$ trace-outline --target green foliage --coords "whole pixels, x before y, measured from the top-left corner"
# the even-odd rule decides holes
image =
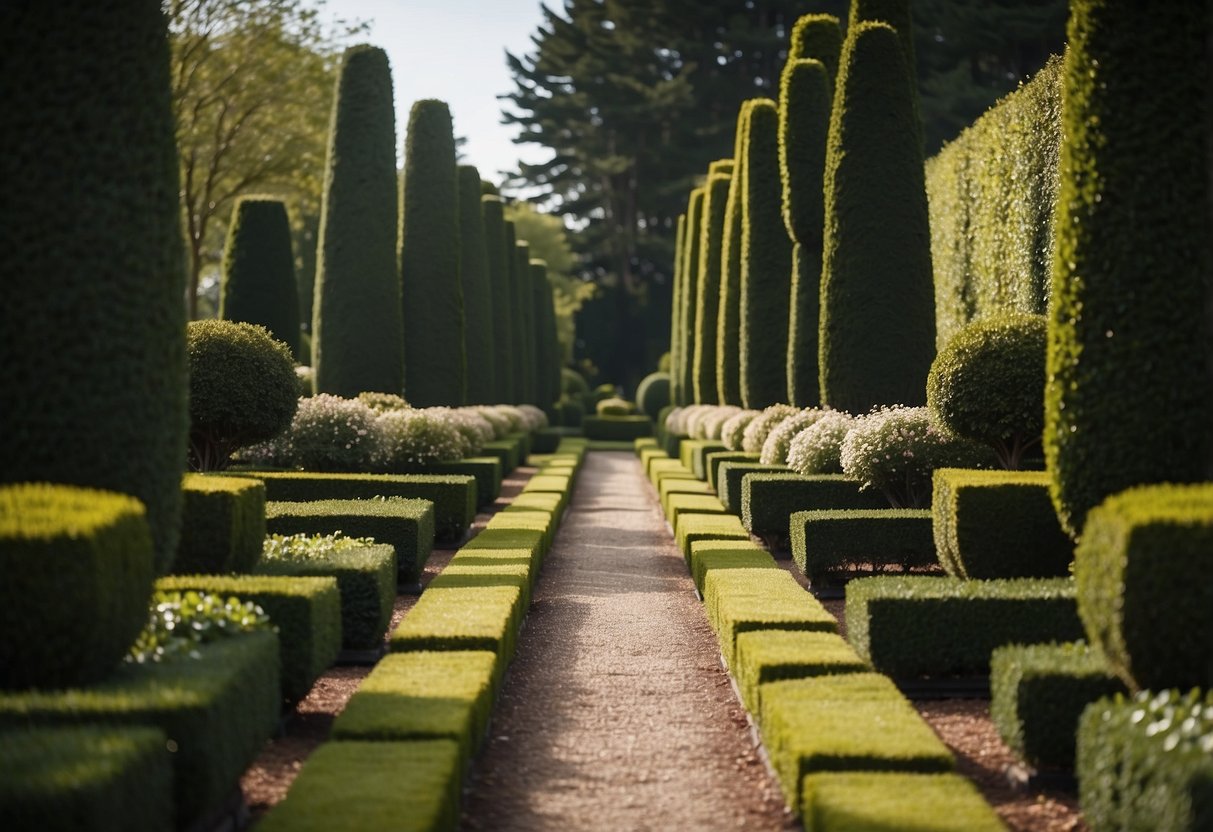
[[[819,244],[815,249],[797,241],[792,248],[792,271],[789,301],[791,305],[788,329],[788,349],[786,359],[787,388],[786,397],[793,404],[803,407],[817,406],[820,402],[818,355],[819,347],[821,257]]]
[[[407,409],[412,407],[404,398],[395,394],[365,391],[357,394],[356,399],[360,403],[379,413]]]
[[[661,409],[670,404],[670,374],[661,372],[654,372],[644,378],[636,389],[635,400],[639,410],[649,416],[650,419],[657,420]]]
[[[416,582],[432,550],[435,536],[434,507],[428,500],[393,496],[379,499],[324,499],[302,502],[273,501],[267,504],[267,530],[274,534],[330,534],[339,531],[351,536],[373,538],[377,543],[392,545],[396,552],[399,583],[406,584]]]
[[[0,688],[55,687],[93,682],[108,674],[123,656],[143,625],[153,577],[153,549],[144,507],[132,496],[62,485],[20,484],[0,487],[0,569],[6,577],[0,584]]]
[[[0,314],[0,388],[5,392],[0,424],[0,482],[55,482],[130,494],[144,502],[158,564],[167,562],[175,551],[180,508],[179,480],[186,460],[186,398],[183,297],[185,281],[165,23],[158,4],[144,3],[114,7],[75,2],[45,6],[7,3],[0,12],[0,48],[4,57],[6,117],[0,131],[0,181],[5,182],[5,219],[0,224],[0,271],[4,276],[4,301]]]
[[[789,63],[805,59],[815,59],[823,64],[828,78],[832,83],[837,73],[842,49],[843,36],[839,18],[829,14],[806,14],[798,18],[792,29],[788,53]]]
[[[547,266],[542,261],[531,260],[529,264],[531,284],[532,337],[534,344],[532,368],[534,375],[534,392],[531,401],[548,408],[557,400],[556,382],[554,378],[559,366],[556,355],[554,320],[548,317],[552,309],[552,289],[547,277]]]
[[[635,404],[619,397],[613,397],[601,401],[597,403],[596,409],[599,416],[625,416],[635,414],[637,408]]]
[[[855,482],[840,477],[828,492],[836,503],[850,502],[854,508],[844,505],[790,513],[788,522],[793,560],[810,581],[816,583],[860,570],[882,572],[894,567],[903,572],[932,566],[935,561],[930,512],[925,510],[872,508],[868,505],[860,506],[864,492],[857,492]],[[819,506],[824,502],[819,495],[816,501]],[[826,488],[818,487],[818,495]]]
[[[514,374],[515,389],[509,403],[516,404],[533,401],[534,367],[532,357],[534,332],[530,300],[531,296],[530,286],[531,282],[529,245],[521,236],[516,236],[514,248],[506,254],[511,257],[512,265],[511,281],[512,287],[511,306],[514,319],[512,355],[514,362]]]
[[[459,263],[463,303],[464,349],[466,357],[467,387],[467,404],[490,404],[497,401],[494,358],[495,342],[494,327],[493,286],[489,269],[484,217],[481,202],[481,180],[477,169],[470,165],[459,165],[457,169],[460,243]]]
[[[740,351],[741,322],[740,318],[742,239],[742,216],[747,168],[746,144],[753,101],[747,100],[740,105],[736,124],[733,159],[734,165],[727,196],[721,236],[720,289],[718,306],[716,354],[717,390],[720,403],[730,405],[742,405]]]
[[[699,540],[692,543],[690,547],[689,562],[692,578],[698,591],[702,594],[707,574],[713,570],[734,569],[775,569],[779,568],[770,554],[764,548],[749,540]]]
[[[462,405],[466,394],[466,358],[464,348],[464,302],[460,279],[459,219],[454,136],[450,113],[446,103],[428,98],[412,104],[406,141],[399,256],[402,291],[406,397],[416,406]]]
[[[720,463],[716,476],[716,492],[721,502],[730,513],[740,516],[742,512],[743,481],[746,477],[755,473],[786,473],[787,469],[783,466],[761,464],[753,458],[748,461],[724,461]]]
[[[706,188],[700,187],[691,191],[687,208],[682,260],[682,275],[678,295],[674,300],[680,306],[677,363],[673,371],[679,378],[678,387],[682,394],[681,399],[683,404],[700,403],[695,394],[694,350],[697,327],[697,299],[700,291],[701,263],[703,252],[702,242]]]
[[[749,535],[735,515],[699,515],[691,514],[680,517],[675,529],[675,538],[680,550],[686,559],[690,558],[691,545],[698,540],[749,540]]]
[[[967,322],[1002,313],[1044,313],[1053,261],[1054,215],[1058,186],[1058,157],[1061,140],[1061,58],[1053,58],[1033,79],[1000,101],[925,164],[930,213],[931,249],[935,281],[937,347],[942,349]]]
[[[272,809],[258,827],[268,832],[327,832],[344,827],[367,829],[397,828],[403,832],[426,832],[455,829],[459,815],[461,760],[458,744],[449,739],[404,742],[350,741],[325,743],[309,757],[286,798]]]
[[[811,251],[820,252],[822,230],[824,221],[822,191],[827,137],[831,110],[834,76],[821,59],[805,58],[789,60],[782,73],[780,89],[778,142],[782,192],[783,219],[788,235],[796,242],[809,245]],[[835,22],[836,51],[841,45],[841,39]]]
[[[1138,487],[1112,497],[1090,512],[1075,554],[1074,573],[1078,589],[1079,610],[1090,641],[1105,653],[1114,672],[1136,689],[1213,687],[1213,586],[1195,576],[1202,574],[1213,550],[1213,484],[1188,486],[1163,485]]]
[[[1091,829],[1157,830],[1161,832],[1195,832],[1209,828],[1213,818],[1213,692],[1194,691],[1184,694],[1177,691],[1143,692],[1130,699],[1118,695],[1091,705],[1083,714],[1078,733],[1077,765],[1080,805]]]
[[[376,423],[382,444],[382,456],[375,468],[386,473],[402,473],[411,468],[433,462],[448,462],[460,459],[466,447],[455,425],[428,410],[401,410],[379,415]]]
[[[513,331],[510,273],[507,258],[506,227],[503,204],[499,196],[485,195],[480,200],[486,250],[486,266],[489,277],[494,345],[491,358],[493,362],[494,400],[499,402],[512,401],[514,384],[512,355]]]
[[[241,573],[252,571],[261,556],[265,532],[265,488],[263,483],[239,478],[186,474],[182,486],[184,497],[181,541],[170,571],[176,574],[208,574]]]
[[[952,433],[993,447],[1003,467],[1014,470],[1020,467],[1024,452],[1039,443],[1044,424],[1045,361],[1047,344],[1046,319],[1039,314],[1007,313],[979,320],[962,328],[935,357],[927,382],[927,404],[933,418]]]
[[[634,415],[630,416],[585,416],[582,421],[582,434],[588,439],[615,441],[631,440],[640,437],[651,436],[653,432],[653,424],[647,415]]]
[[[166,591],[157,589],[153,594],[145,626],[126,655],[125,661],[138,664],[200,658],[200,646],[253,631],[272,629],[270,619],[256,603],[232,597],[225,598],[204,592],[190,591]]]
[[[522,602],[523,592],[517,583],[487,574],[478,581],[466,576],[445,586],[431,584],[389,637],[392,652],[406,652],[444,650],[486,650],[498,655],[498,666],[494,674],[498,679],[513,653],[517,629],[525,610]]]
[[[445,462],[431,462],[414,466],[403,473],[434,474],[448,474],[472,476],[475,480],[478,507],[486,507],[492,504],[500,495],[503,476],[503,466],[500,457],[486,455]]]
[[[671,375],[671,401],[676,407],[687,403],[686,393],[682,389],[681,359],[683,320],[685,308],[681,302],[685,277],[685,256],[687,249],[687,215],[683,214],[678,215],[675,244],[672,285],[670,337],[670,349],[666,354],[669,360],[669,371]]]
[[[731,173],[712,173],[703,187],[699,245],[699,270],[695,299],[693,354],[691,358],[694,400],[708,405],[720,402],[717,373],[717,352],[723,239],[726,207],[731,178]]]
[[[248,462],[279,467],[297,467],[316,472],[365,471],[376,465],[383,456],[385,443],[376,412],[359,400],[350,400],[326,394],[298,400],[298,406],[287,430],[268,442],[246,448],[239,456]],[[381,416],[412,413],[411,409],[387,412]]]
[[[913,774],[888,772],[813,773],[804,779],[800,808],[806,828],[818,832],[856,832],[863,829],[911,829],[926,822],[934,832],[998,832],[1006,827],[969,778],[956,774]]]
[[[819,344],[820,385],[822,402],[841,411],[864,412],[876,405],[899,403],[917,405],[924,403],[926,378],[935,350],[934,302],[922,150],[909,73],[897,32],[886,24],[866,22],[849,28],[842,54],[828,136],[825,177],[825,215]]]
[[[758,630],[802,630],[822,632],[835,632],[838,622],[815,597],[799,586],[789,573],[781,569],[758,568],[754,569],[730,569],[710,571],[705,576],[703,594],[705,612],[721,646],[721,651],[729,667],[737,668],[737,639],[742,633]]]
[[[880,672],[900,677],[987,674],[991,652],[998,646],[1075,640],[1083,634],[1076,610],[1074,583],[1068,579],[1024,579],[976,581],[924,576],[878,576],[851,581],[847,586],[846,609],[847,638],[861,655]]]
[[[746,474],[741,481],[741,515],[743,524],[752,534],[785,542],[789,539],[789,521],[793,513],[804,510],[824,509],[883,509],[887,504],[882,496],[861,490],[858,482],[842,475],[820,475],[806,476],[785,472],[759,473]],[[872,546],[873,551],[880,547]]]
[[[760,461],[756,455],[747,453],[723,450],[710,452],[705,455],[705,469],[709,486],[714,490],[719,490],[719,484],[720,468],[724,462],[747,462],[756,463]]]
[[[6,732],[0,748],[0,769],[6,773],[0,784],[0,815],[14,828],[53,832],[79,830],[101,832],[135,828],[152,832],[166,832],[173,828],[171,756],[166,749],[164,733],[151,727],[111,728],[81,727],[77,728],[47,728]]]
[[[1079,721],[1086,706],[1104,697],[1125,691],[1124,686],[1111,672],[1102,654],[1081,642],[1060,644],[1008,645],[994,649],[991,658],[991,695],[990,714],[1004,742],[1032,766],[1073,768]]]
[[[219,318],[260,325],[275,339],[286,344],[295,358],[301,358],[299,311],[289,222],[285,205],[281,200],[262,196],[245,196],[236,201],[226,239],[220,287]]]
[[[857,420],[849,414],[841,411],[825,410],[814,423],[794,437],[789,444],[786,459],[787,465],[794,471],[803,475],[826,474],[842,474],[841,451],[843,443]]]
[[[561,367],[561,389],[564,394],[574,396],[578,396],[589,392],[588,384],[583,376],[576,371],[567,367]]]
[[[136,725],[159,728],[176,752],[172,753],[174,828],[184,828],[228,799],[243,774],[278,726],[281,714],[277,637],[271,632],[253,632],[204,644],[190,660],[123,664],[103,681],[85,688],[0,695],[0,729],[63,725],[76,733],[84,724],[111,727]],[[121,814],[124,824],[132,815]]]
[[[896,31],[903,52],[905,66],[912,70],[916,65],[913,25],[910,0],[851,0],[847,28],[849,33],[865,22],[882,22]],[[911,87],[917,111],[917,88],[912,83]]]
[[[398,212],[395,125],[391,71],[385,51],[361,44],[345,51],[336,88],[328,144],[316,274],[312,363],[316,371],[317,391],[351,397],[366,391],[399,394],[403,388],[404,376],[400,283],[397,261]]]
[[[1211,213],[1207,145],[1213,111],[1204,80],[1210,72],[1207,11],[1202,4],[1186,4],[1165,15],[1151,16],[1146,27],[1132,9],[1102,0],[1074,2],[1068,30],[1070,46],[1064,71],[1063,137],[1047,368],[1045,458],[1054,480],[1053,498],[1064,527],[1074,537],[1082,530],[1086,513],[1110,495],[1137,484],[1206,480],[1213,457],[1213,387],[1210,367],[1208,297],[1213,253],[1208,244]],[[1141,186],[1145,182],[1169,182],[1166,190]]]
[[[763,408],[784,400],[787,394],[786,367],[788,348],[788,313],[791,284],[791,243],[781,217],[781,198],[780,161],[778,145],[779,117],[776,103],[768,99],[752,100],[741,152],[744,157],[744,172],[740,194],[741,212],[739,307],[739,372],[742,404],[748,408]]]
[[[741,450],[751,453],[760,453],[770,432],[783,422],[797,413],[798,409],[794,406],[783,404],[775,404],[765,407],[760,414],[748,423],[742,435]]]
[[[684,441],[680,449],[680,459],[686,468],[691,471],[695,478],[707,486],[708,466],[708,455],[714,453],[727,450],[721,442],[714,440],[696,439]]]
[[[205,471],[225,468],[233,452],[240,448],[271,439],[290,427],[299,402],[293,361],[285,344],[272,339],[264,328],[252,324],[223,321],[193,321],[186,328],[189,378],[189,458],[192,469]]]
[[[781,630],[757,630],[740,634],[737,639],[737,658],[734,673],[742,701],[751,714],[761,713],[761,686],[766,683],[779,680],[862,672],[869,669],[842,637],[832,632]]]
[[[1073,555],[1073,544],[1061,529],[1049,498],[1047,472],[987,471],[943,468],[934,472],[932,502],[934,539],[939,562],[952,577],[978,579],[1063,576],[1067,574]]]

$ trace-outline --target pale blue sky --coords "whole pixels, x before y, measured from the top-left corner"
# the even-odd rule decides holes
[[[398,141],[403,142],[410,107],[417,99],[434,98],[446,101],[452,110],[456,134],[469,139],[463,150],[466,162],[477,166],[483,179],[500,180],[499,170],[514,168],[519,158],[532,162],[546,158],[547,152],[533,145],[516,145],[511,140],[517,129],[499,124],[502,103],[494,96],[514,89],[505,62],[506,49],[519,56],[532,50],[529,38],[541,24],[540,0],[328,0],[327,9],[336,16],[373,22],[365,41],[385,49],[391,62],[395,97]],[[562,8],[561,0],[550,0],[551,7]]]

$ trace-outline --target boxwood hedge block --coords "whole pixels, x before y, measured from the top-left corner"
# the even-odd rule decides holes
[[[779,680],[845,673],[863,672],[871,669],[840,635],[829,632],[779,630],[759,630],[741,633],[736,640],[736,660],[734,673],[743,703],[752,714],[760,713],[760,687],[765,683]]]
[[[659,474],[664,473],[684,474],[686,478],[693,479],[691,472],[677,459],[662,456],[660,457],[653,457],[646,461],[645,472],[650,481],[656,487]]]
[[[735,515],[712,515],[684,515],[675,526],[675,537],[680,550],[688,561],[690,557],[690,547],[693,542],[700,540],[749,540],[749,535],[741,525],[740,521]]]
[[[876,572],[895,565],[903,570],[931,565],[936,562],[930,510],[884,509],[801,511],[790,516],[791,546],[794,561],[810,581],[817,581],[858,566],[869,565]]]
[[[474,537],[458,551],[456,558],[473,552],[492,552],[494,557],[503,551],[520,553],[525,552],[537,570],[542,560],[544,549],[542,532],[523,529],[486,529]]]
[[[681,443],[686,437],[679,435],[670,433],[666,433],[662,441],[662,446],[668,456],[675,459],[679,457]]]
[[[681,464],[693,473],[698,480],[707,480],[706,458],[708,454],[727,450],[727,446],[718,440],[686,439],[681,445],[679,451]]]
[[[438,475],[462,475],[471,476],[476,480],[477,508],[492,504],[499,496],[503,477],[503,467],[500,457],[490,456],[476,456],[448,462],[432,462],[403,473]]]
[[[1193,580],[1194,575],[1206,574],[1213,559],[1213,484],[1190,486],[1144,486],[1112,497],[1090,512],[1074,561],[1079,610],[1089,638],[1105,652],[1114,672],[1142,689],[1213,687],[1213,584],[1206,580]]]
[[[1022,758],[1036,767],[1072,767],[1074,763],[1075,740],[1081,715],[1087,706],[1103,697],[1126,691],[1124,684],[1114,676],[1101,653],[1080,642],[1063,644],[1007,645],[994,649],[991,659],[991,697],[990,714],[1004,742]]]
[[[934,472],[932,501],[933,530],[938,558],[945,571],[956,577],[979,579],[1065,576],[1072,558],[1073,544],[1061,527],[1049,496],[1049,475],[1042,471],[991,471],[960,469],[938,469]]]
[[[196,591],[253,602],[264,610],[279,635],[282,691],[288,701],[298,701],[305,696],[316,679],[335,662],[341,646],[341,598],[335,578],[329,577],[238,576],[173,576],[160,579],[156,584],[157,591],[170,592]]]
[[[756,462],[722,462],[718,471],[716,489],[722,503],[729,512],[740,516],[742,509],[742,483],[745,476],[754,473],[761,473],[790,472],[786,465],[766,465]]]
[[[633,440],[639,437],[653,435],[653,421],[646,415],[636,415],[634,416],[585,416],[582,421],[582,432],[587,439],[620,441]]]
[[[503,508],[502,512],[529,511],[545,511],[559,518],[565,504],[565,494],[550,492],[528,492],[518,494]]]
[[[512,562],[503,560],[497,563],[475,564],[464,561],[457,562],[453,561],[429,583],[429,588],[494,587],[505,586],[518,588],[521,592],[519,617],[516,623],[519,627],[531,600],[531,593],[535,570],[529,563]]]
[[[638,455],[644,450],[649,449],[655,449],[659,446],[656,437],[640,437],[633,441],[634,447]]]
[[[865,771],[892,771],[946,774],[954,768],[952,754],[887,677],[867,672],[770,682],[761,687],[761,728],[763,741],[790,807],[797,808],[802,780],[809,774],[824,772]]]
[[[508,438],[486,442],[480,453],[485,456],[493,456],[500,460],[504,476],[508,475],[521,464],[524,457],[519,443],[513,439]]]
[[[171,572],[177,574],[201,574],[246,573],[252,570],[260,559],[266,531],[265,507],[266,501],[264,484],[255,480],[186,473],[183,482],[184,495],[180,541]]]
[[[143,505],[131,496],[61,485],[26,484],[0,487],[0,619],[0,688],[55,687],[92,682],[106,676],[119,662],[146,623],[153,578],[152,541]]]
[[[667,477],[661,480],[658,489],[659,499],[663,512],[669,515],[668,499],[672,496],[678,494],[689,494],[710,496],[719,508],[720,503],[706,483],[698,480]]]
[[[758,463],[761,455],[757,453],[753,453],[738,451],[720,451],[708,453],[705,458],[705,465],[708,484],[714,490],[719,491],[719,468],[725,462],[747,462]]]
[[[698,591],[702,595],[707,574],[713,570],[736,569],[753,569],[757,568],[778,569],[778,565],[767,550],[750,540],[697,540],[691,544],[689,562],[692,578]]]
[[[368,499],[378,496],[427,500],[433,503],[435,535],[439,541],[457,540],[463,536],[474,519],[477,500],[475,479],[469,476],[446,475],[329,474],[325,473],[256,471],[241,472],[240,476],[253,476],[266,482],[267,501],[307,501]]]
[[[736,668],[736,641],[741,633],[756,630],[801,630],[836,632],[837,621],[816,598],[800,587],[786,571],[761,568],[751,570],[741,569],[708,571],[704,581],[704,602],[708,618],[717,634],[723,655],[730,668]]]
[[[177,750],[172,754],[174,826],[182,829],[227,799],[241,776],[279,724],[281,708],[277,638],[272,632],[262,631],[216,641],[200,647],[197,658],[146,664],[124,663],[104,681],[86,688],[0,695],[0,729],[61,725],[78,732],[82,724],[151,726],[160,729]]]
[[[332,726],[331,738],[335,740],[386,740],[449,739],[458,742],[465,764],[485,735],[493,700],[493,683],[496,655],[487,651],[419,651],[392,654],[380,661],[360,685]]]
[[[462,765],[458,743],[444,739],[399,742],[351,741],[325,743],[309,757],[284,800],[270,811],[257,828],[266,832],[354,832],[358,830],[390,828],[402,832],[454,832],[458,824]]]
[[[163,732],[153,727],[106,728],[79,727],[12,730],[0,736],[0,814],[9,828],[52,830],[111,830],[136,829],[163,832],[173,829],[172,761]]]
[[[741,515],[744,526],[753,534],[764,537],[788,538],[790,517],[795,512],[805,510],[871,509],[887,508],[889,501],[879,492],[874,490],[860,491],[860,482],[843,475],[828,474],[807,476],[791,473],[777,472],[773,473],[752,473],[743,477],[741,483]]]
[[[273,534],[332,534],[338,532],[350,537],[369,537],[380,543],[392,545],[396,551],[399,583],[416,583],[433,548],[434,536],[434,505],[427,500],[390,497],[384,500],[369,499],[325,500],[310,502],[271,502],[267,504],[267,530]]]
[[[1119,696],[1094,703],[1083,714],[1078,732],[1077,769],[1080,802],[1084,817],[1091,829],[1165,830],[1169,832],[1195,832],[1209,829],[1213,823],[1213,757],[1209,750],[1213,742],[1213,692],[1165,692],[1141,692],[1131,699]]]
[[[513,651],[517,625],[525,611],[522,605],[522,590],[515,586],[488,585],[482,586],[428,587],[417,603],[405,616],[390,637],[390,649],[394,652],[441,650],[488,650],[499,656],[496,677],[500,678]]]
[[[689,514],[722,514],[726,513],[720,502],[714,495],[706,494],[673,493],[668,496],[666,502],[666,515],[672,526],[676,526],[679,517]]]
[[[554,540],[557,526],[556,518],[552,513],[540,510],[529,511],[521,510],[499,512],[488,521],[485,527],[485,531],[534,531],[542,534],[542,551],[545,555]]]
[[[813,773],[805,778],[802,784],[800,809],[805,828],[814,832],[841,832],[860,829],[905,830],[925,828],[926,823],[933,832],[1001,832],[1006,826],[968,778],[955,774],[915,774],[884,772]]]
[[[1073,581],[1066,579],[1020,579],[989,581],[968,581],[945,577],[913,576],[883,576],[858,579],[847,584],[846,611],[847,638],[861,656],[881,672],[900,677],[987,674],[991,651],[1005,644],[1075,640],[1082,636],[1082,627],[1078,619]]]
[[[396,553],[394,547],[385,544],[361,547],[352,547],[306,558],[264,559],[255,570],[260,574],[294,577],[332,577],[336,579],[341,599],[341,624],[342,646],[347,649],[371,649],[380,647],[390,620],[396,595],[397,577]]]

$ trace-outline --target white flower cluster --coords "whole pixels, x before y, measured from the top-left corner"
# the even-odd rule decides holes
[[[701,438],[711,440],[721,440],[722,427],[728,419],[740,412],[742,408],[732,405],[720,405],[708,409],[697,421],[697,431],[702,434]]]
[[[761,450],[760,463],[782,465],[787,463],[789,446],[795,437],[818,421],[826,411],[818,408],[807,408],[794,413],[773,427],[768,434]]]
[[[791,405],[781,404],[775,404],[766,408],[747,425],[742,435],[741,450],[750,453],[760,453],[769,433],[775,426],[796,413],[798,409]]]
[[[548,427],[548,417],[542,409],[532,404],[521,404],[516,407],[522,414],[525,422],[529,431],[535,431]]]
[[[841,446],[855,422],[855,418],[844,411],[824,410],[813,423],[795,435],[790,441],[786,455],[786,462],[791,469],[803,475],[842,473],[840,458]]]
[[[318,395],[300,399],[298,408],[289,428],[270,441],[245,449],[240,453],[243,459],[250,462],[281,467],[296,467],[312,471],[368,471],[377,464],[381,455],[375,412],[361,402],[327,394]]]
[[[436,407],[417,411],[424,413],[428,416],[445,422],[455,429],[459,436],[461,457],[471,456],[480,452],[486,442],[494,439],[494,432],[491,424],[477,411],[471,408],[454,408]]]
[[[448,408],[410,409],[388,411],[378,415],[377,426],[384,452],[378,467],[386,471],[402,471],[414,466],[435,462],[459,460],[468,441],[455,425]],[[430,411],[439,410],[439,414]]]
[[[742,443],[745,430],[752,421],[760,415],[761,411],[744,409],[731,416],[722,424],[720,438],[730,451],[742,451]]]

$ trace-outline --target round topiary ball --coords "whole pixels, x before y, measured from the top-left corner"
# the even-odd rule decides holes
[[[660,411],[670,403],[670,375],[666,372],[655,372],[644,377],[636,389],[635,401],[640,411],[646,414],[652,419],[657,420]]]
[[[189,368],[190,464],[194,470],[219,470],[226,466],[232,453],[239,448],[271,439],[289,426],[298,404],[299,384],[290,350],[285,343],[274,340],[263,327],[246,323],[218,320],[193,321],[187,325],[187,344]]]
[[[1047,321],[1043,315],[1012,313],[983,319],[969,324],[959,331],[936,357],[928,376],[927,403],[933,417],[948,430],[962,437],[990,445],[1005,468],[1018,469],[1025,451],[1040,443],[1044,425],[1044,403]]]

